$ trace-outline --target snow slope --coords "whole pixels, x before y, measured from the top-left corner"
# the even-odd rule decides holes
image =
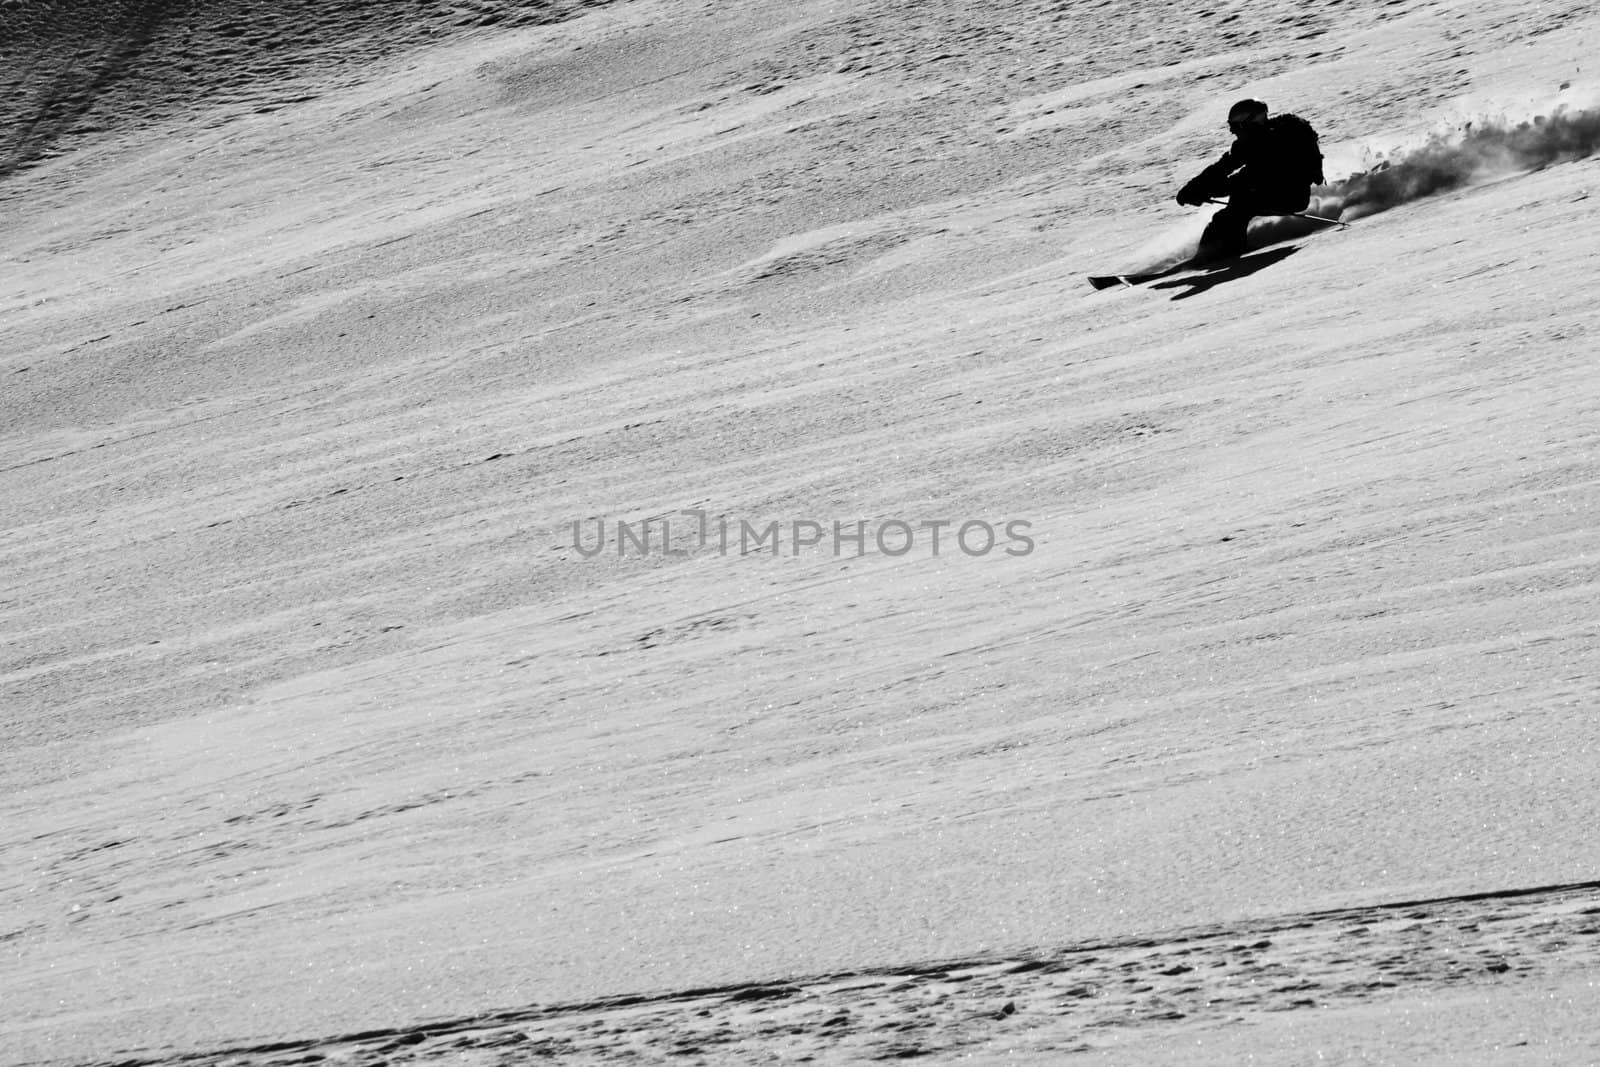
[[[548,1021],[558,1055],[668,1058],[697,1007],[727,1022],[677,1051],[731,1064],[782,1052],[797,1026],[817,1058],[1098,1055],[1120,1062],[1593,1059],[1596,874],[1596,426],[1592,97],[1596,19],[1583,4],[1271,3],[1193,11],[1019,0],[984,5],[646,0],[600,6],[332,7],[325,23],[234,3],[244,42],[158,5],[111,8],[95,63],[50,33],[60,9],[18,0],[0,18],[32,20],[0,189],[0,708],[1,1059],[33,1061],[500,1058]],[[1217,275],[1096,293],[1082,279],[1193,235],[1205,217],[1170,202],[1177,184],[1223,149],[1227,104],[1249,94],[1318,124],[1341,206],[1355,172],[1444,143],[1534,144],[1532,155],[1485,154],[1344,229],[1291,240]],[[1141,961],[1195,943],[1208,966],[1170,975]],[[1565,150],[1529,131],[1564,105]],[[433,1041],[484,1024],[505,1044]],[[155,73],[176,55],[196,66],[182,86]],[[776,521],[779,551],[738,551]]]

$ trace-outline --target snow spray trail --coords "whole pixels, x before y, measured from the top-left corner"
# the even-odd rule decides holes
[[[1353,175],[1333,187],[1346,219],[1358,218],[1491,177],[1540,169],[1546,166],[1587,157],[1600,148],[1600,110],[1586,110],[1569,113],[1561,112],[1512,124],[1507,122],[1465,123],[1454,136],[1437,135],[1393,161],[1385,161],[1363,173]]]
[[[1526,120],[1467,120],[1448,131],[1435,133],[1418,146],[1396,150],[1368,169],[1316,189],[1307,213],[1348,222],[1431,196],[1502,176],[1534,171],[1550,165],[1588,157],[1600,150],[1600,109],[1560,111]],[[1297,237],[1318,228],[1318,224],[1294,217],[1262,219],[1250,229],[1255,245]]]

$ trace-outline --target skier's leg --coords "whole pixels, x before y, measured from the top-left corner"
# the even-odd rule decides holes
[[[1262,212],[1287,215],[1303,212],[1310,206],[1310,186],[1303,189],[1295,188],[1284,190],[1276,196],[1272,212]]]
[[[1215,214],[1202,233],[1196,258],[1203,261],[1225,259],[1243,254],[1246,250],[1246,231],[1248,223],[1254,213],[1247,205],[1239,204],[1236,199]]]

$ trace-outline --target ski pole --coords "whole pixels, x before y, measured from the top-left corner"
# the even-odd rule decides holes
[[[1303,212],[1293,212],[1289,215],[1313,221],[1345,227],[1350,225],[1338,219],[1315,215]],[[1207,202],[1220,205],[1227,206],[1228,201],[1208,197]]]

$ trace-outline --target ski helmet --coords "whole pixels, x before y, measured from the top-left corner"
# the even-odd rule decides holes
[[[1268,112],[1267,104],[1253,99],[1244,99],[1233,104],[1228,114],[1228,119],[1230,123],[1242,120],[1257,119],[1265,118]]]

